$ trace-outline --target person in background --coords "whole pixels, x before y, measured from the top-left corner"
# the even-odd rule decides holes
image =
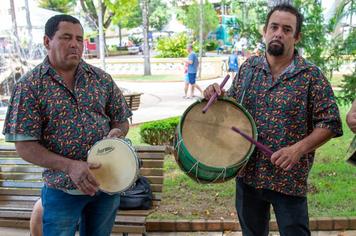
[[[188,68],[188,63],[185,62],[184,65],[184,94],[183,98],[186,99],[190,98],[188,96],[189,83]]]
[[[199,85],[197,85],[196,80],[197,73],[199,64],[198,58],[194,51],[193,52],[193,47],[191,44],[187,46],[187,50],[189,54],[187,60],[184,62],[188,64],[188,68],[187,72],[188,74],[189,84],[191,87],[191,93],[189,97],[186,98],[191,98],[195,97],[194,92],[195,88],[196,88],[200,91],[201,95],[203,92]]]
[[[228,60],[228,64],[229,68],[228,71],[230,72],[231,76],[231,78],[234,78],[237,73],[239,68],[238,61],[238,49],[236,48],[234,49],[233,49],[232,53],[229,57]]]

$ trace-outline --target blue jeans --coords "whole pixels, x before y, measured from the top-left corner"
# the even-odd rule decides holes
[[[79,222],[80,236],[87,236],[91,235],[100,236],[109,236],[111,232],[115,219],[117,210],[120,203],[120,194],[111,195],[98,191],[94,197],[87,195],[71,195],[60,190],[44,186],[41,194],[43,210],[43,235],[50,236],[74,236]]]
[[[244,236],[267,236],[269,232],[270,209],[270,205],[272,205],[275,213],[279,231],[281,236],[310,236],[308,212],[307,201],[306,197],[291,196],[279,193],[271,190],[263,189],[256,189],[248,185],[244,184],[241,178],[237,178],[236,183],[236,208],[239,220],[242,230]]]

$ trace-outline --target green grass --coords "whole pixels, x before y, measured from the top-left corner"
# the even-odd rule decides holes
[[[343,85],[343,84],[342,80],[344,79],[342,74],[334,74],[331,80],[330,81],[331,85],[334,87],[339,87]]]
[[[147,144],[143,142],[142,143],[141,137],[139,132],[140,130],[139,126],[131,126],[127,135],[127,139],[128,137],[132,142],[135,145],[149,145]]]
[[[356,216],[356,200],[355,196],[356,192],[356,168],[345,161],[347,157],[347,150],[354,135],[348,128],[345,122],[343,122],[343,128],[344,134],[342,137],[333,139],[324,145],[317,151],[314,165],[309,178],[309,183],[313,190],[308,196],[310,214],[314,216]],[[342,120],[345,121],[345,117],[349,107],[343,106],[340,109]]]

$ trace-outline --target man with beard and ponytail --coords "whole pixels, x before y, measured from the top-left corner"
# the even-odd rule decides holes
[[[48,54],[44,61],[26,74],[17,82],[13,90],[10,104],[4,126],[5,140],[15,143],[17,153],[25,160],[36,165],[44,167],[43,178],[44,184],[41,194],[41,200],[36,205],[33,216],[35,221],[42,219],[44,229],[30,230],[47,236],[74,236],[79,222],[80,235],[110,236],[120,202],[120,194],[108,194],[99,190],[99,183],[90,170],[101,168],[101,164],[87,163],[88,152],[95,143],[105,138],[118,138],[123,137],[127,134],[129,127],[128,119],[132,114],[129,109],[122,93],[109,74],[100,69],[88,64],[82,59],[83,47],[83,28],[79,20],[69,15],[57,15],[52,17],[46,22],[43,42]]]
[[[266,45],[266,54],[261,56],[252,56],[244,62],[226,95],[231,97],[246,108],[253,117],[258,130],[258,141],[271,149],[273,153],[270,158],[258,149],[254,151],[245,167],[240,171],[236,180],[236,209],[244,236],[267,236],[269,231],[270,209],[272,204],[279,229],[280,235],[299,236],[310,235],[307,201],[307,178],[313,163],[315,150],[330,139],[342,135],[341,119],[332,89],[328,81],[318,67],[305,60],[295,49],[295,45],[301,40],[302,16],[293,6],[283,4],[275,6],[269,13],[263,31],[263,35]],[[218,84],[211,84],[204,92],[204,96],[207,100],[216,92],[220,95],[225,95],[224,91],[220,89]]]

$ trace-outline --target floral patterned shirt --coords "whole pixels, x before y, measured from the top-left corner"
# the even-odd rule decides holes
[[[309,135],[316,128],[325,128],[330,130],[338,136],[342,135],[341,119],[331,86],[319,68],[303,59],[296,52],[293,61],[279,77],[273,80],[271,72],[265,56],[252,57],[245,61],[227,93],[246,108],[254,119],[258,133],[258,141],[267,146],[274,152],[283,147],[292,145]],[[270,189],[284,194],[296,196],[306,196],[307,190],[307,178],[312,166],[315,152],[309,153],[301,157],[300,161],[290,170],[286,171],[272,164],[269,158],[256,148],[246,166],[238,175],[243,178],[245,183],[258,189]]]
[[[75,86],[73,90],[68,87],[50,64],[48,58],[21,78],[14,88],[10,102],[3,132],[6,140],[11,142],[29,140],[36,140],[49,150],[70,159],[86,161],[88,150],[98,141],[108,134],[111,128],[109,122],[124,122],[132,115],[122,93],[109,74],[100,69],[90,65],[82,60],[78,66],[75,76]],[[70,190],[77,189],[67,173],[47,168],[43,174],[45,184],[51,187],[63,190]]]

